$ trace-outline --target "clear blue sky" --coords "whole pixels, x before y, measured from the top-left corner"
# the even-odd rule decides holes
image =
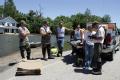
[[[84,13],[84,12],[86,9],[86,8],[90,9],[92,14],[100,16],[102,16],[106,14],[109,14],[111,16],[112,22],[116,22],[118,26],[119,25],[120,27],[120,5],[119,7],[120,3],[120,0],[14,0],[17,10],[18,10],[24,13],[28,13],[30,9],[31,10],[38,10],[40,6],[41,6],[43,14],[43,16],[52,18],[53,19],[57,16],[61,15],[70,16],[73,14],[75,14],[79,12]],[[0,4],[1,6],[4,2],[4,0],[0,0]]]

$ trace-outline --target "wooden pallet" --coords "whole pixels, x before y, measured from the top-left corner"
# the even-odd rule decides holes
[[[40,61],[36,60],[28,60],[24,62],[20,62],[18,65],[17,69],[16,76],[20,76],[31,75],[41,75],[41,65]]]

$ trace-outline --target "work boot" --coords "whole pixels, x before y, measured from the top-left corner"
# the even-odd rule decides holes
[[[95,75],[101,75],[103,73],[100,71],[92,71],[92,74]]]
[[[58,52],[57,57],[60,57],[59,53]]]
[[[30,56],[27,56],[27,60],[30,60]]]
[[[54,57],[48,57],[48,59],[54,59]]]
[[[101,70],[95,69],[93,67],[92,74],[95,75],[101,75],[102,74]]]
[[[47,61],[47,59],[45,55],[44,54],[42,59],[41,57],[42,60]]]
[[[61,55],[62,57],[62,52]]]

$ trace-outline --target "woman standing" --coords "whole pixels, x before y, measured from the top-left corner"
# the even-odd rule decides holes
[[[93,34],[94,36],[96,32],[94,31],[92,31],[92,26],[88,26],[88,30],[85,34],[85,61],[83,69],[85,73],[88,72],[89,68],[91,64],[92,59],[94,51],[94,43],[92,38]]]

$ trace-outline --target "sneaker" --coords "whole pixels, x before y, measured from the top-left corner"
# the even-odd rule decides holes
[[[47,61],[47,58],[41,58],[42,60]]]
[[[57,57],[60,57],[59,53],[58,55],[57,53]]]
[[[89,70],[84,68],[83,71],[84,74],[89,74]]]
[[[102,74],[101,71],[92,71],[92,74],[95,75],[101,75]]]

